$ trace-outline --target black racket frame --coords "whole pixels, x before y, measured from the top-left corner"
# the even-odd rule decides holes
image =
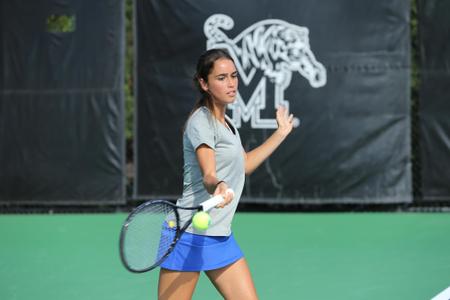
[[[182,235],[192,222],[192,217],[181,227],[180,226],[179,209],[188,210],[194,210],[199,211],[203,210],[203,206],[189,207],[182,207],[178,206],[171,202],[166,200],[151,200],[142,204],[137,207],[130,213],[122,226],[120,236],[119,246],[120,252],[120,257],[123,264],[125,268],[129,271],[133,273],[143,273],[154,269],[160,265],[169,255],[173,250],[177,242],[178,242]],[[169,206],[173,211],[175,216],[176,222],[176,231],[175,236],[166,253],[156,262],[152,265],[146,268],[141,270],[137,270],[130,267],[126,261],[124,250],[124,246],[125,238],[128,226],[137,214],[144,210],[149,206],[154,205],[161,205],[161,204]]]

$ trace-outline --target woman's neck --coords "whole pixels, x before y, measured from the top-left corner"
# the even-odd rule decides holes
[[[212,112],[215,118],[222,123],[225,123],[225,117],[226,105],[217,105],[216,102],[213,106],[214,111]]]

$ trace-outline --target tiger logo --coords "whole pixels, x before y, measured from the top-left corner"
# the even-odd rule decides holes
[[[263,119],[259,113],[266,108],[266,93],[268,81],[274,85],[274,109],[283,104],[289,111],[289,101],[284,98],[284,90],[289,87],[293,72],[297,72],[306,79],[313,88],[323,87],[327,80],[325,67],[317,61],[310,47],[309,40],[309,29],[277,19],[267,19],[256,23],[247,28],[234,38],[229,38],[225,31],[234,28],[234,22],[232,18],[223,14],[213,14],[204,23],[204,33],[207,39],[207,49],[222,48],[227,49],[234,60],[241,79],[247,87],[254,78],[257,71],[261,71],[263,75],[249,99],[244,101],[239,92],[234,104],[229,106],[232,111],[232,117],[237,127],[241,127],[242,121],[246,122],[251,121],[251,128],[264,128],[273,129],[278,127],[275,119]],[[293,123],[296,127],[300,124],[300,120],[296,118]]]

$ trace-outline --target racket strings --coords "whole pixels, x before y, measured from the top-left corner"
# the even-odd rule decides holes
[[[141,271],[146,270],[152,267],[167,254],[175,238],[177,222],[174,210],[172,206],[162,203],[158,203],[145,206],[132,217],[127,226],[127,231],[124,237],[122,250],[125,261],[129,268],[136,271]]]

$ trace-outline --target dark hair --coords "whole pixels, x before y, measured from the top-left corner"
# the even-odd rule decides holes
[[[226,59],[230,60],[234,62],[233,58],[230,55],[225,49],[210,49],[203,53],[199,58],[197,63],[196,72],[193,79],[194,83],[201,95],[195,104],[192,112],[202,106],[206,106],[212,113],[213,107],[212,100],[209,94],[202,89],[198,80],[203,79],[206,83],[208,80],[208,76],[211,72],[213,68],[216,61],[220,59]]]

